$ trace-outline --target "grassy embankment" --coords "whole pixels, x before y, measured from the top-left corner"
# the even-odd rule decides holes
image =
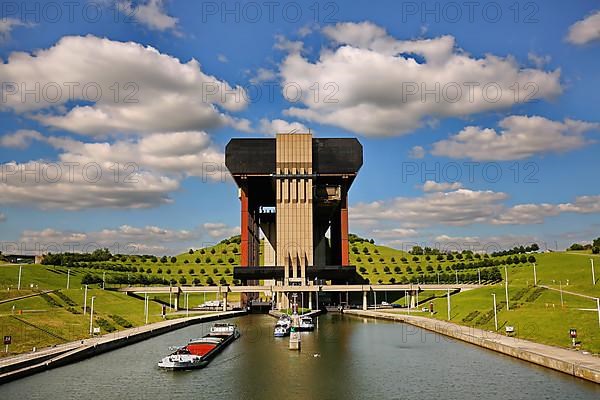
[[[510,325],[515,327],[517,337],[542,343],[564,347],[570,347],[569,328],[576,328],[581,348],[596,353],[600,353],[600,329],[595,300],[564,293],[568,291],[596,297],[600,295],[600,272],[596,275],[597,285],[593,286],[589,257],[582,257],[578,254],[560,252],[537,255],[537,271],[538,287],[533,287],[533,267],[529,265],[508,267],[510,310],[507,310],[504,284],[502,283],[464,292],[451,296],[451,321],[463,325],[473,326],[491,331],[495,330],[492,293],[496,293],[499,331],[504,332],[505,326]],[[436,312],[432,318],[447,320],[447,298],[441,293],[433,302]],[[560,292],[541,288],[541,284],[558,290],[562,281],[563,293],[562,307]],[[600,258],[596,257],[596,265],[600,265]],[[504,277],[504,268],[500,269]],[[430,314],[420,314],[426,316]]]

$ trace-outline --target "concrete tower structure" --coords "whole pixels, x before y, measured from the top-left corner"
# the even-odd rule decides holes
[[[355,268],[349,264],[347,193],[362,164],[362,145],[354,138],[313,138],[310,133],[277,134],[276,138],[252,139],[232,139],[226,147],[226,165],[238,186],[241,205],[241,266],[234,268],[234,277],[245,281],[259,279],[274,279],[280,284],[290,285],[297,284],[302,285],[315,278],[348,282],[356,276]],[[259,263],[260,238],[265,238],[263,249],[263,264]]]

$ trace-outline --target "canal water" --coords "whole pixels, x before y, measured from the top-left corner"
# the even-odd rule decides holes
[[[227,348],[204,369],[191,371],[164,371],[157,368],[156,362],[168,353],[169,346],[185,344],[189,338],[203,336],[209,329],[210,323],[188,327],[71,365],[41,373],[0,387],[1,399],[150,399],[433,399],[600,399],[600,386],[507,357],[407,325],[336,314],[319,316],[316,332],[302,334],[302,352],[288,351],[288,339],[273,339],[272,332],[275,319],[266,315],[254,315],[233,319],[242,330],[242,337]]]

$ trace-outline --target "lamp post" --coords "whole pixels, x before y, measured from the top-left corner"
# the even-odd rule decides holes
[[[509,304],[508,287],[508,278],[507,267],[506,265],[504,266],[505,272],[505,289],[506,305],[506,309],[509,310],[510,310]]]
[[[105,287],[105,277],[106,271],[103,271],[103,277],[102,288],[104,291]]]
[[[70,283],[70,269],[68,269],[67,280],[66,289],[69,289]]]
[[[450,294],[450,290],[448,287],[447,292],[447,304],[448,322],[451,318],[451,311]]]
[[[481,285],[481,277],[480,270],[478,267],[478,284]]]
[[[18,290],[20,290],[21,286],[22,267],[22,265],[19,265],[19,269],[18,282]]]
[[[592,275],[593,285],[597,284],[596,283],[595,276],[594,265],[594,261],[591,257],[590,262],[591,260],[591,265]]]
[[[537,286],[537,280],[536,267],[536,263],[533,263],[533,267],[534,279],[534,286]]]
[[[93,335],[93,320],[94,304],[95,296],[92,296],[91,299],[90,319],[90,329],[89,327],[90,336]]]
[[[83,315],[86,315],[87,303],[88,285],[85,285],[84,298],[84,306]]]
[[[492,293],[493,299],[494,317],[495,325],[495,329],[497,332],[498,328],[497,312],[496,301],[496,297],[495,293]]]
[[[145,323],[146,324],[148,324],[148,295],[149,294],[145,293],[145,298],[144,296],[145,301],[144,305]]]
[[[186,317],[189,317],[189,292],[186,292],[185,295],[185,301],[186,313]]]

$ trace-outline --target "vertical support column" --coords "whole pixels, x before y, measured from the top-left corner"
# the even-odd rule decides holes
[[[349,250],[348,229],[349,231],[348,222],[348,214],[347,193],[347,189],[345,185],[340,189],[342,190],[341,197],[340,221],[341,237],[341,266],[348,266],[350,262],[349,261]]]
[[[223,310],[224,312],[227,311],[228,301],[227,302],[228,296],[228,290],[226,290],[223,295]]]
[[[249,266],[249,211],[248,200],[247,185],[243,185],[239,190],[240,196],[239,194],[241,205],[241,243],[240,248],[240,266],[245,267]]]
[[[175,311],[179,311],[179,303],[180,291],[179,287],[175,288],[177,289],[175,296],[174,303],[174,307]]]
[[[368,309],[367,298],[367,291],[363,291],[363,305],[362,309],[366,311]]]
[[[311,311],[312,309],[312,299],[313,293],[311,292],[307,292],[308,294],[308,307]]]

